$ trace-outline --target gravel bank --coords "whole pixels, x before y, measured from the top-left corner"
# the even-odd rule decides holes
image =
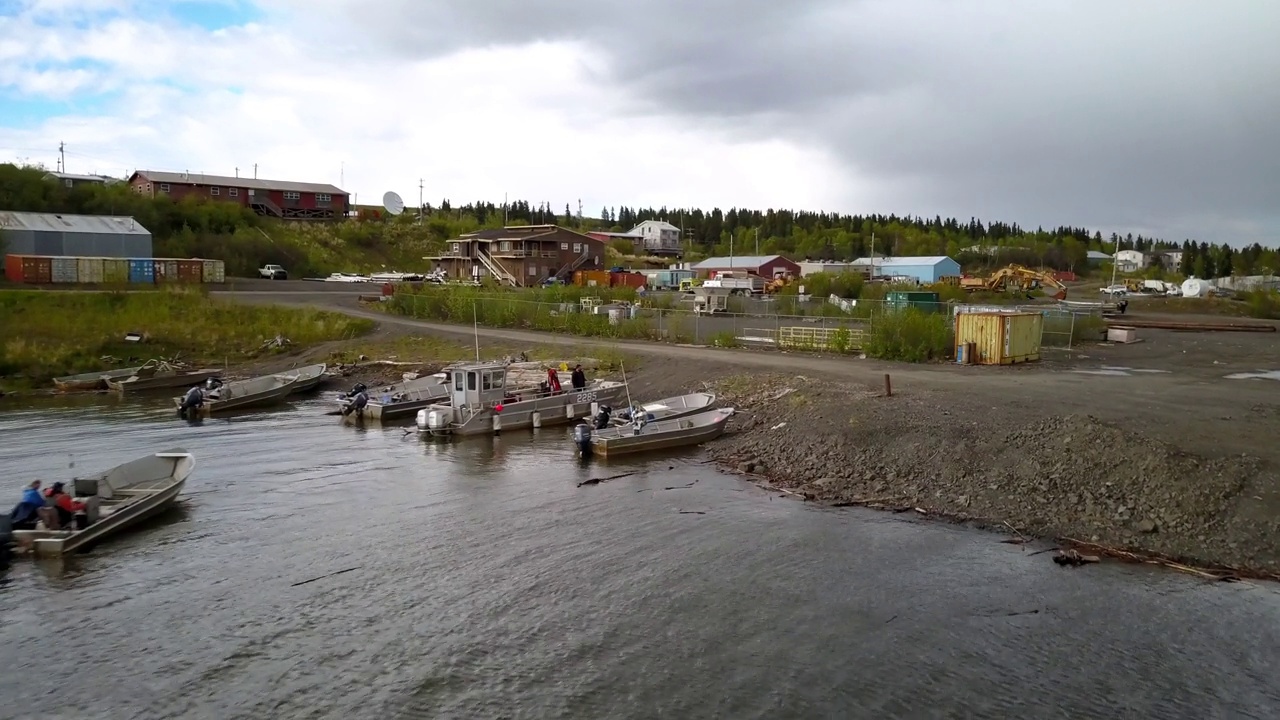
[[[882,389],[853,388],[806,376],[740,375],[709,381],[725,402],[740,408],[730,433],[709,447],[713,456],[731,468],[756,474],[813,500],[834,503],[872,503],[889,507],[916,507],[951,518],[1011,527],[1034,536],[1072,539],[1208,565],[1261,573],[1280,573],[1280,517],[1267,496],[1276,479],[1261,459],[1247,456],[1204,458],[1086,415],[1049,417],[1032,409],[1017,411],[938,391],[916,391],[884,398]]]

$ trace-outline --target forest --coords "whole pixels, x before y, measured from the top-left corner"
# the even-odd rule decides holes
[[[1280,254],[1256,244],[1241,248],[1184,240],[1179,242],[1128,234],[1123,236],[1075,226],[1027,229],[1015,223],[970,219],[859,215],[785,210],[604,207],[596,218],[577,213],[567,203],[562,213],[548,205],[518,200],[504,205],[486,201],[456,205],[447,200],[388,218],[379,208],[361,207],[350,221],[334,223],[287,223],[261,217],[234,203],[187,199],[177,202],[134,194],[126,184],[65,186],[45,179],[45,168],[0,163],[0,210],[132,216],[152,232],[156,257],[206,257],[226,260],[229,275],[246,275],[268,261],[285,265],[295,277],[337,271],[366,271],[388,266],[406,270],[422,266],[422,256],[440,251],[447,240],[467,232],[510,224],[557,224],[585,232],[590,230],[625,231],[646,220],[664,220],[682,229],[690,259],[715,255],[782,254],[795,259],[851,259],[875,253],[883,256],[949,255],[971,270],[1012,262],[1086,274],[1089,250],[1111,253],[1117,248],[1143,250],[1178,249],[1184,252],[1180,274],[1212,277],[1280,272]]]

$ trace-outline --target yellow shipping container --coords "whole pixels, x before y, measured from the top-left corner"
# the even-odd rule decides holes
[[[127,284],[129,281],[129,265],[127,259],[117,258],[103,258],[103,282],[110,284]]]
[[[971,353],[967,359],[968,363],[994,365],[1038,361],[1040,357],[1043,317],[1040,313],[962,313],[956,316],[955,327],[955,340],[957,356],[964,345],[971,345]]]
[[[99,284],[104,281],[103,268],[103,258],[93,257],[81,257],[77,259],[77,274],[80,283],[95,284]]]

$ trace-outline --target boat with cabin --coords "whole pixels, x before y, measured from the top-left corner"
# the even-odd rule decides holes
[[[109,389],[121,393],[155,390],[196,385],[209,379],[219,377],[223,371],[219,369],[206,369],[188,370],[162,360],[150,360],[128,377],[117,379],[110,379],[106,381]]]
[[[558,388],[558,377],[550,370],[548,380],[538,384],[529,382],[508,384],[508,369],[505,363],[468,363],[455,366],[448,371],[447,396],[445,402],[432,404],[416,413],[417,432],[435,436],[495,434],[503,430],[530,428],[567,423],[597,414],[599,406],[617,404],[626,394],[626,383],[607,380],[590,381],[582,390],[563,390]]]
[[[192,454],[181,448],[175,448],[143,457],[94,476],[74,479],[71,483],[73,498],[84,507],[76,514],[75,527],[70,529],[45,529],[42,522],[33,530],[13,530],[11,534],[18,549],[30,549],[37,555],[58,555],[87,549],[108,537],[172,507],[196,464]]]
[[[726,429],[727,421],[734,413],[734,408],[720,408],[700,412],[682,417],[654,422],[632,423],[593,430],[589,424],[583,423],[574,427],[574,442],[583,456],[598,455],[604,457],[693,446],[718,438]]]
[[[103,390],[108,388],[107,380],[119,380],[127,378],[142,370],[142,366],[100,371],[53,378],[53,382],[56,389],[63,392]]]

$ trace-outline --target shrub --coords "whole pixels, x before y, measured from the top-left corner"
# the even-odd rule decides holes
[[[877,315],[864,336],[864,350],[869,357],[910,362],[925,362],[944,359],[950,356],[953,349],[953,325],[950,317],[942,314],[926,313],[914,308],[907,308],[903,310]]]

